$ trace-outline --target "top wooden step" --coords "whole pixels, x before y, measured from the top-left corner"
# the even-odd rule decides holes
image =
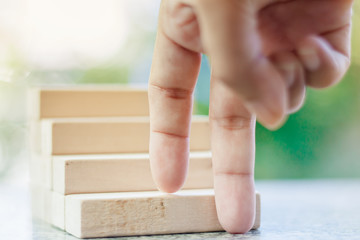
[[[29,90],[29,118],[33,120],[39,120],[49,118],[63,118],[86,117],[111,117],[134,116],[149,116],[149,111],[147,89],[113,85],[106,86],[100,85],[93,85],[91,86],[50,87],[46,87],[34,88]]]

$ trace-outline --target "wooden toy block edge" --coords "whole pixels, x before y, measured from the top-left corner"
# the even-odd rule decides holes
[[[55,156],[52,158],[53,174],[53,184],[52,189],[56,192],[66,195],[70,194],[93,193],[122,192],[153,191],[157,190],[156,186],[152,179],[150,167],[149,154],[119,154],[117,155],[85,155],[63,156]],[[191,152],[190,155],[188,176],[183,189],[204,189],[213,187],[213,178],[211,152]]]
[[[175,194],[166,194],[159,192],[138,192],[116,193],[94,194],[81,194],[65,196],[51,191],[42,187],[32,185],[32,208],[33,216],[49,223],[62,230],[65,230],[76,237],[83,238],[89,238],[117,236],[148,235],[176,233],[223,231],[217,219],[213,190],[211,189],[193,190],[182,190]],[[259,193],[256,193],[256,215],[254,224],[252,229],[256,229],[260,227],[261,201]]]
[[[148,117],[122,117],[118,118],[95,118],[89,119],[83,118],[61,119],[52,119],[42,120],[41,132],[42,152],[45,155],[61,155],[84,154],[104,154],[127,153],[141,153],[148,152],[150,128]],[[208,117],[204,116],[193,116],[190,138],[190,151],[205,151],[210,150],[210,129]]]
[[[93,85],[89,86],[66,86],[30,88],[27,95],[28,101],[28,118],[34,120],[40,120],[46,118],[82,117],[103,117],[126,116],[145,116],[149,115],[147,95],[147,89],[144,87],[134,87],[122,85],[113,85],[109,86],[101,85]]]
[[[158,192],[143,192],[107,194],[88,194],[70,195],[66,196],[65,227],[66,231],[75,236],[81,238],[115,237],[119,236],[148,235],[178,233],[206,232],[217,231],[224,231],[218,221],[215,206],[214,194],[212,190],[183,190],[175,194],[165,194]],[[258,193],[256,195],[256,218],[252,229],[257,229],[260,225],[260,197]]]
[[[32,213],[33,217],[39,219],[48,223],[62,230],[65,230],[65,196],[61,194],[52,191],[46,188],[46,186],[42,186],[34,183],[31,187],[31,201]]]

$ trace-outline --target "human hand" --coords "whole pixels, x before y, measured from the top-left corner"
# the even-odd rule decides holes
[[[255,116],[265,127],[274,128],[281,124],[288,113],[295,111],[301,106],[304,99],[306,85],[317,88],[329,87],[339,81],[347,70],[350,62],[351,0],[163,0],[160,11],[158,31],[149,85],[150,117],[151,128],[150,141],[150,157],[153,176],[160,190],[167,192],[174,192],[181,188],[186,176],[189,148],[189,125],[191,118],[194,89],[201,62],[201,53],[207,54],[211,61],[210,116],[215,195],[218,217],[224,229],[232,233],[244,233],[250,229],[254,220],[255,197],[254,190]]]

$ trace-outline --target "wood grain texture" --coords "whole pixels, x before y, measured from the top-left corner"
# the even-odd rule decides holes
[[[54,119],[42,120],[42,153],[46,155],[62,155],[85,154],[106,154],[129,153],[147,153],[149,150],[149,135],[150,129],[148,117],[123,117],[121,118],[92,118]],[[194,116],[191,124],[190,147],[190,151],[206,151],[210,150],[210,130],[208,117],[202,116]]]
[[[109,117],[132,116],[149,116],[147,89],[143,88],[134,88],[116,85],[104,86],[98,85],[96,86],[83,86],[61,87],[45,87],[30,89],[28,93],[28,114],[30,119],[34,120],[38,120],[46,118],[60,118],[83,117]]]
[[[157,190],[156,186],[153,181],[151,174],[149,158],[149,154],[120,154],[116,155],[87,155],[57,156],[53,157],[53,190],[62,194],[98,193],[117,192],[146,191],[153,191]],[[190,153],[189,169],[187,179],[182,189],[201,189],[213,187],[213,178],[211,156],[211,152],[198,152],[196,153]]]
[[[204,190],[182,190],[175,194],[166,194],[158,192],[138,192],[95,194],[86,194],[70,195],[66,196],[65,223],[65,227],[66,231],[79,238],[111,237],[120,236],[143,235],[196,232],[222,231],[223,230],[218,221],[215,207],[215,203],[213,189]],[[260,208],[257,208],[254,229],[259,227],[260,223]],[[260,197],[257,193],[256,199],[257,203],[256,206],[260,207]]]

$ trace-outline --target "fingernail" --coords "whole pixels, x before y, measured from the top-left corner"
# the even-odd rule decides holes
[[[305,66],[308,70],[313,71],[317,70],[320,66],[320,60],[317,52],[314,48],[308,47],[301,47],[298,52],[299,54],[302,59]]]
[[[286,80],[286,86],[289,87],[293,84],[295,80],[295,76],[296,66],[294,63],[284,63],[278,66],[281,71],[283,72],[285,80]]]

